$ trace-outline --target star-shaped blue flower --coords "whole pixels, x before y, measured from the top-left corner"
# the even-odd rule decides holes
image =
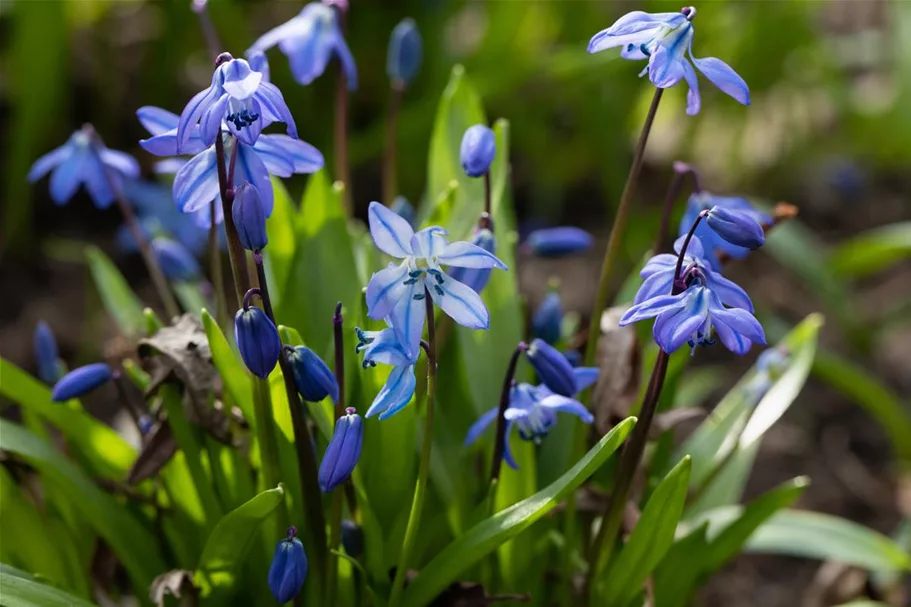
[[[413,355],[407,354],[392,328],[389,327],[380,331],[364,331],[359,328],[355,328],[359,343],[356,347],[356,352],[364,354],[363,363],[364,368],[372,367],[378,364],[392,365],[394,367],[385,384],[374,400],[364,416],[368,418],[378,414],[380,420],[387,419],[406,406],[414,394],[416,383],[414,366],[417,361],[417,352]]]

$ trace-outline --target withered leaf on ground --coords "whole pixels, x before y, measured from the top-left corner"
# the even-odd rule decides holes
[[[129,484],[134,485],[154,476],[162,469],[176,452],[177,445],[168,422],[164,421],[154,425],[151,431],[147,434],[139,454],[128,475],[127,480]]]
[[[153,581],[149,590],[150,599],[159,607],[165,607],[165,597],[170,596],[180,599],[179,606],[184,607],[190,607],[197,604],[198,589],[192,584],[193,572],[186,570],[171,570],[156,577]]]
[[[592,406],[595,417],[596,428],[601,435],[606,434],[616,422],[626,417],[638,398],[641,379],[641,355],[635,331],[632,326],[620,327],[618,323],[626,308],[622,307],[613,307],[606,310],[601,316],[597,358],[600,374],[593,393]]]

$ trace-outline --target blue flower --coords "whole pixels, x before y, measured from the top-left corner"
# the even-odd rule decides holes
[[[765,236],[763,228],[748,212],[739,211],[717,206],[713,206],[708,212],[703,221],[717,234],[728,243],[749,249],[757,249],[765,243]]]
[[[393,201],[390,207],[393,211],[407,221],[412,227],[415,223],[416,217],[416,210],[406,197],[399,195]]]
[[[551,391],[564,396],[570,396],[577,392],[574,370],[567,358],[557,350],[539,338],[534,339],[526,352],[527,359],[534,369],[540,379]]]
[[[140,229],[147,241],[159,236],[169,236],[174,238],[195,255],[200,255],[206,247],[208,227],[210,222],[209,209],[203,209],[192,214],[183,214],[176,208],[170,187],[154,183],[131,179],[125,182],[124,194],[134,208]],[[117,230],[116,238],[118,246],[126,252],[138,252],[138,246],[131,229],[126,223]],[[221,204],[216,207],[216,222],[220,223],[222,219]],[[224,245],[224,231],[219,231],[219,237]]]
[[[49,324],[42,320],[36,326],[33,339],[34,352],[37,368],[38,377],[47,384],[53,384],[60,378],[60,370],[59,353],[57,343]]]
[[[533,315],[531,322],[533,335],[552,345],[557,343],[561,338],[563,314],[562,302],[558,291],[554,289],[550,289]]]
[[[463,169],[469,177],[481,177],[487,173],[496,153],[496,140],[495,135],[489,127],[477,123],[466,130],[461,141],[460,150],[460,161]]]
[[[488,268],[477,269],[471,268],[457,267],[452,270],[451,275],[453,279],[465,284],[479,294],[488,285],[492,270]],[[476,246],[488,252],[492,255],[496,253],[496,241],[493,232],[489,229],[475,227],[471,243]]]
[[[287,56],[293,76],[299,84],[308,85],[324,72],[333,53],[337,55],[342,64],[349,90],[357,89],[357,72],[353,57],[343,37],[335,10],[319,2],[313,2],[306,5],[296,17],[262,35],[247,51],[247,56],[258,51],[263,52],[277,45],[283,53]]]
[[[169,238],[157,237],[151,241],[150,245],[163,274],[170,280],[179,281],[191,281],[200,278],[202,273],[199,264],[192,254],[178,242]]]
[[[637,60],[648,59],[648,65],[640,75],[648,73],[650,81],[658,88],[668,88],[686,79],[689,90],[687,97],[687,113],[693,115],[698,114],[701,104],[697,78],[693,64],[719,89],[744,105],[750,105],[750,91],[744,80],[722,60],[712,57],[699,59],[692,56],[694,29],[691,22],[696,13],[695,7],[686,7],[681,12],[652,14],[639,11],[634,11],[623,16],[610,27],[596,34],[588,44],[588,53],[594,53],[615,47],[621,47],[621,56],[626,59]]]
[[[594,242],[593,236],[580,228],[568,226],[535,230],[529,234],[526,240],[526,247],[535,255],[546,257],[554,257],[576,253],[588,250]]]
[[[235,198],[232,204],[232,217],[242,246],[248,251],[260,251],[267,245],[268,241],[266,229],[266,217],[257,188],[248,182],[237,187],[235,191]]]
[[[399,22],[393,30],[390,39],[387,55],[387,74],[396,86],[403,87],[409,84],[419,71],[422,57],[422,39],[413,19],[407,18]]]
[[[318,479],[321,490],[326,493],[330,492],[350,476],[360,457],[363,439],[363,421],[354,408],[348,407],[345,414],[337,420],[334,432],[320,465]]]
[[[513,427],[517,428],[521,439],[539,444],[556,422],[558,412],[569,413],[576,416],[584,423],[589,424],[595,419],[582,403],[569,397],[555,394],[545,385],[532,386],[526,383],[518,383],[511,388],[509,405],[504,413],[506,421],[503,460],[514,469],[519,468],[509,448],[509,434]],[[472,444],[497,417],[498,408],[494,408],[484,414],[469,428],[464,445]],[[576,393],[586,389],[596,381],[599,372],[594,368],[578,368],[574,370],[576,381]]]
[[[293,348],[286,346],[289,361],[295,380],[296,387],[303,400],[310,402],[319,402],[328,396],[332,397],[333,402],[337,402],[339,398],[339,387],[336,377],[323,360],[307,347],[299,346]]]
[[[748,216],[760,225],[772,221],[770,217],[754,209],[746,199],[739,197],[728,197],[718,196],[702,191],[689,196],[684,214],[681,220],[679,231],[680,235],[687,234],[695,220],[702,211],[709,210],[715,207],[740,212]],[[712,266],[716,270],[721,270],[721,264],[717,254],[722,253],[734,259],[742,259],[749,253],[749,249],[729,242],[723,238],[716,232],[703,220],[697,228],[695,233],[701,240]]]
[[[73,398],[77,398],[97,388],[112,378],[114,372],[106,363],[95,363],[76,368],[65,375],[53,386],[51,397],[53,402],[63,402]]]
[[[436,304],[459,324],[474,329],[487,329],[489,325],[489,312],[477,293],[442,270],[441,265],[479,269],[494,268],[506,269],[506,265],[486,250],[467,242],[447,243],[445,230],[436,226],[426,228],[416,233],[404,219],[378,202],[371,202],[368,209],[370,231],[377,247],[389,255],[404,260],[398,265],[393,264],[373,275],[365,291],[369,317],[378,320],[389,318],[394,331],[406,354],[412,358],[417,352],[426,314],[424,298],[427,291]]]
[[[109,182],[113,181],[115,187],[122,187],[123,177],[136,178],[139,174],[139,166],[135,159],[126,153],[108,149],[95,137],[92,127],[88,125],[73,133],[66,143],[41,157],[32,166],[28,174],[28,180],[33,183],[51,171],[50,186],[51,199],[58,205],[64,205],[72,198],[80,184],[84,184],[96,207],[100,209],[107,208],[116,198]]]
[[[268,577],[268,585],[275,599],[282,604],[289,602],[295,598],[302,588],[308,572],[308,562],[302,542],[296,537],[297,529],[292,526],[288,531],[288,537],[278,543],[270,567]]]
[[[222,122],[227,123],[229,130],[246,144],[253,145],[264,128],[273,122],[285,122],[288,135],[296,139],[297,133],[293,118],[278,88],[264,79],[262,73],[254,70],[245,59],[235,59],[225,52],[220,57],[209,88],[198,93],[188,102],[180,116],[177,131],[177,149],[179,153],[188,153],[196,143],[192,141],[197,134],[205,146],[212,145],[222,129]]]
[[[716,343],[711,334],[714,330],[726,348],[737,354],[745,354],[753,343],[766,344],[764,332],[756,318],[746,309],[738,307],[728,308],[722,302],[713,285],[711,272],[693,263],[682,274],[686,288],[678,294],[655,294],[633,305],[622,317],[619,324],[623,326],[649,318],[654,318],[653,335],[657,343],[665,352],[672,353],[687,343],[694,349],[696,345],[708,346]]]
[[[391,365],[394,367],[385,384],[375,398],[365,415],[368,418],[378,414],[380,420],[387,419],[405,407],[410,401],[415,391],[416,381],[414,370],[418,352],[411,355],[405,351],[394,330],[390,327],[379,331],[364,331],[359,328],[355,329],[359,342],[355,351],[364,355],[363,368],[373,367],[379,364]]]
[[[346,553],[350,556],[357,558],[363,553],[364,547],[364,533],[361,527],[353,521],[349,519],[344,519],[341,524],[341,540]]]
[[[245,296],[244,307],[235,314],[235,340],[242,359],[249,370],[258,377],[266,379],[279,360],[281,348],[281,341],[276,327],[262,309],[248,305],[248,296]]]

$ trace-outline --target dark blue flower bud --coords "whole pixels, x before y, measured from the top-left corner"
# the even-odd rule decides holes
[[[248,369],[256,376],[265,379],[276,365],[281,351],[281,341],[276,327],[262,310],[245,303],[245,307],[237,312],[235,318],[235,339],[242,358]]]
[[[334,432],[320,466],[318,478],[322,491],[327,493],[348,479],[359,459],[361,452],[363,436],[363,421],[354,408],[348,407],[345,415],[337,420]]]
[[[73,398],[77,398],[93,390],[111,379],[114,371],[105,363],[94,363],[72,370],[61,378],[52,389],[52,401],[57,402],[63,402]]]
[[[577,392],[575,376],[572,366],[563,354],[542,340],[535,338],[526,353],[527,358],[535,370],[540,380],[552,391],[557,394],[570,397]]]
[[[34,335],[34,352],[36,361],[38,377],[47,384],[53,384],[59,379],[60,375],[59,355],[58,348],[55,338],[48,324],[44,321],[40,321],[36,327]]]
[[[330,395],[334,403],[339,399],[339,387],[335,376],[326,364],[311,350],[303,345],[292,348],[288,347],[288,359],[291,365],[297,389],[303,399],[309,402],[318,402]]]
[[[341,522],[341,539],[345,552],[350,556],[354,558],[359,558],[364,549],[364,534],[362,529],[353,521],[346,519]]]
[[[166,238],[159,238],[152,239],[151,246],[154,254],[163,274],[170,280],[187,281],[197,279],[201,274],[201,270],[197,261],[189,251],[176,241]]]
[[[391,206],[391,210],[404,219],[411,225],[414,226],[416,215],[415,207],[403,196],[397,196],[394,200]]]
[[[413,19],[407,18],[399,22],[393,30],[390,39],[387,57],[387,72],[390,79],[398,85],[408,85],[418,73],[422,58],[422,39]]]
[[[258,251],[263,249],[268,242],[266,227],[266,216],[258,189],[247,181],[236,188],[234,201],[232,205],[232,216],[242,246],[248,251]]]
[[[563,353],[567,360],[568,360],[572,367],[576,368],[581,366],[583,362],[583,357],[581,352],[577,350],[570,350]]]
[[[482,269],[459,267],[452,267],[449,272],[451,277],[468,286],[473,289],[476,293],[480,294],[487,285],[493,269],[487,268]],[[492,254],[496,254],[496,241],[493,233],[490,229],[484,228],[475,228],[471,243],[485,250]]]
[[[538,308],[534,313],[532,317],[532,332],[534,337],[540,338],[551,345],[556,344],[560,340],[562,331],[563,310],[561,300],[558,291],[551,289],[547,294]]]
[[[494,132],[485,125],[477,124],[468,128],[463,136],[460,149],[460,158],[463,169],[469,177],[480,177],[487,173],[496,153],[496,144]]]
[[[560,256],[585,251],[592,246],[594,239],[592,235],[582,229],[575,227],[566,226],[536,230],[529,235],[526,241],[529,248],[533,254],[541,256]]]
[[[288,537],[278,543],[273,557],[268,576],[268,584],[271,591],[277,601],[282,604],[286,603],[294,599],[300,591],[306,578],[308,570],[308,563],[302,542],[296,538],[296,528],[292,526],[288,531]]]
[[[726,241],[735,245],[751,249],[756,249],[762,246],[765,242],[764,230],[754,217],[747,213],[715,205],[707,214],[704,220],[713,231]]]

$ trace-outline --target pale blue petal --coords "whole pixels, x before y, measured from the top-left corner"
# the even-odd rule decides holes
[[[674,268],[654,273],[647,276],[636,293],[633,304],[638,305],[652,298],[664,295],[669,295],[672,293]]]
[[[560,412],[569,413],[578,417],[585,423],[589,424],[593,422],[594,418],[584,405],[573,399],[564,396],[552,394],[543,398],[538,404],[543,407]]]
[[[573,369],[576,383],[576,393],[581,392],[591,386],[597,381],[599,374],[599,369],[596,367],[577,367]]]
[[[510,446],[510,442],[512,423],[507,421],[504,431],[504,444],[503,459],[512,469],[518,470],[519,467],[512,453]]]
[[[713,327],[723,345],[730,351],[739,355],[744,355],[749,351],[752,345],[751,341],[724,323],[716,319],[713,323]]]
[[[63,205],[74,195],[82,180],[82,175],[86,169],[87,165],[88,152],[83,149],[77,149],[53,170],[50,180],[50,192],[52,200],[58,205]]]
[[[262,35],[246,52],[247,55],[259,51],[264,51],[289,38],[310,36],[309,35],[313,28],[313,24],[309,16],[315,10],[310,7],[317,3],[307,4],[298,15],[285,23],[276,27]]]
[[[255,97],[270,121],[284,122],[286,124],[287,134],[297,140],[298,135],[295,123],[292,115],[279,89],[274,85],[267,82],[262,82]]]
[[[259,192],[261,201],[266,217],[271,216],[274,204],[274,194],[268,170],[253,148],[237,140],[238,149],[236,162],[234,183],[235,187],[240,185],[246,181],[254,185]]]
[[[417,360],[408,356],[395,334],[393,328],[387,328],[373,334],[373,341],[364,348],[364,363],[369,362],[396,366],[400,366],[413,364]]]
[[[34,182],[40,179],[52,169],[61,164],[71,157],[74,152],[74,147],[71,145],[64,144],[39,158],[31,167],[27,177],[29,182]]]
[[[213,77],[212,85],[209,88],[199,92],[186,105],[179,118],[177,135],[178,141],[178,153],[185,153],[185,148],[188,144],[193,133],[194,128],[205,111],[213,103],[221,96],[220,88],[216,83],[217,72]],[[210,139],[203,139],[207,146],[214,143],[214,138]]]
[[[292,74],[299,84],[308,85],[325,71],[332,53],[332,39],[322,34],[318,33],[305,37],[286,39],[279,44],[282,51],[288,58]]]
[[[140,170],[138,162],[130,155],[126,153],[105,148],[98,151],[102,162],[112,169],[125,176],[135,178],[139,176]]]
[[[685,308],[677,311],[670,311],[658,316],[653,329],[653,335],[657,343],[668,353],[672,353],[692,338],[694,333],[705,323],[705,316],[691,314]]]
[[[650,81],[658,88],[667,88],[676,85],[684,76],[684,66],[686,59],[674,53],[672,48],[670,49],[662,45],[657,45],[649,58],[648,73]]]
[[[324,157],[315,147],[308,143],[282,134],[274,134],[272,135],[262,135],[258,138],[254,148],[271,174],[282,177],[288,177],[291,173],[308,174],[316,172],[324,167]],[[290,171],[286,170],[290,162]]]
[[[658,296],[633,306],[626,311],[621,318],[618,324],[623,326],[646,319],[654,317],[667,311],[685,305],[684,300],[687,296],[686,292],[676,295],[668,295]]]
[[[216,154],[214,148],[210,148],[189,160],[176,174],[173,185],[173,193],[178,209],[185,213],[190,213],[205,207],[219,195],[219,188],[216,164]]]
[[[684,76],[689,88],[687,95],[687,108],[686,113],[689,115],[696,115],[700,112],[701,102],[698,81],[694,68],[688,61],[683,60]]]
[[[236,99],[247,99],[253,96],[256,92],[262,81],[262,73],[252,70],[248,62],[243,59],[235,59],[219,67],[222,72],[223,78],[222,87],[230,96]]]
[[[709,287],[719,298],[722,303],[730,307],[743,309],[751,313],[754,311],[752,302],[745,290],[735,283],[719,273],[707,269],[707,283]]]
[[[285,145],[274,140],[275,137],[287,137],[284,135],[262,135],[256,141],[253,148],[266,167],[267,171],[272,175],[284,178],[290,177],[294,172],[294,166],[291,159],[285,151]],[[290,141],[297,141],[288,137],[287,139]]]
[[[200,118],[198,129],[199,136],[202,141],[209,141],[214,142],[216,137],[219,136],[230,98],[228,94],[223,94],[209,106]],[[185,149],[181,153],[187,153]]]
[[[633,11],[620,18],[610,27],[596,34],[590,41],[587,49],[590,54],[615,47],[632,45],[637,48],[643,43],[647,42],[666,24],[673,26],[679,20],[685,18],[679,13],[663,13],[651,14],[640,11]]]
[[[655,273],[664,272],[675,268],[677,260],[677,255],[673,255],[668,253],[664,253],[653,256],[645,265],[640,272],[640,277],[646,278]]]
[[[762,327],[756,318],[751,314],[745,310],[737,308],[731,309],[719,309],[713,308],[712,313],[712,319],[715,324],[723,323],[735,331],[743,335],[753,342],[764,345],[766,341]]]
[[[464,443],[465,447],[475,442],[479,437],[487,428],[490,424],[497,420],[499,408],[493,408],[484,414],[469,427]]]
[[[178,154],[177,137],[177,130],[174,129],[163,134],[139,141],[140,146],[147,151],[157,156],[175,156]]]
[[[164,109],[153,106],[143,106],[136,111],[137,117],[144,128],[153,136],[161,135],[169,131],[177,129],[179,121],[179,116]]]
[[[694,234],[687,246],[685,256],[700,258],[705,259],[705,250],[702,242],[700,238]],[[686,234],[679,236],[674,245],[674,250],[679,255],[686,239]]]
[[[341,62],[345,74],[348,91],[356,90],[358,86],[358,77],[356,65],[352,54],[337,25],[336,26],[337,37],[336,40],[335,49]]]
[[[408,358],[414,358],[418,355],[421,337],[426,316],[425,300],[421,299],[415,299],[414,295],[423,293],[417,290],[424,287],[420,281],[415,285],[411,285],[394,307],[389,315],[390,320],[394,330]]]
[[[508,269],[506,265],[494,255],[486,250],[474,244],[464,241],[449,243],[436,257],[439,263],[450,266],[481,269],[486,268],[496,268],[504,270]]]
[[[458,324],[473,329],[489,329],[489,313],[483,301],[475,291],[441,271],[443,282],[439,284],[432,276],[426,279],[431,295],[438,306]]]
[[[389,316],[396,304],[404,297],[411,295],[413,288],[404,284],[409,270],[407,263],[403,262],[399,265],[390,264],[387,268],[374,273],[367,285],[366,294],[366,301],[368,308],[368,316],[375,320],[381,320]]]
[[[696,67],[719,89],[744,105],[750,105],[750,92],[747,83],[733,69],[722,60],[712,57],[699,59],[693,58]]]
[[[384,419],[400,410],[408,403],[413,395],[416,383],[413,366],[395,367],[390,374],[386,383],[376,397],[364,416],[369,418],[380,413],[380,419]]]
[[[414,257],[421,258],[429,260],[440,255],[444,251],[448,244],[446,237],[448,231],[438,226],[431,226],[417,232],[411,237],[410,248]],[[393,213],[390,209],[389,213]]]
[[[155,163],[153,167],[156,174],[175,174],[189,161],[184,158],[170,158]]]
[[[115,187],[123,188],[120,176],[114,169],[107,169],[97,154],[90,150],[85,150],[81,178],[96,207],[102,209],[109,207],[114,200],[114,193],[111,188],[111,181],[115,182]]]
[[[368,219],[371,235],[377,247],[384,252],[392,257],[401,258],[412,256],[413,252],[411,241],[415,234],[410,224],[403,218],[383,205],[374,201],[368,206]]]

